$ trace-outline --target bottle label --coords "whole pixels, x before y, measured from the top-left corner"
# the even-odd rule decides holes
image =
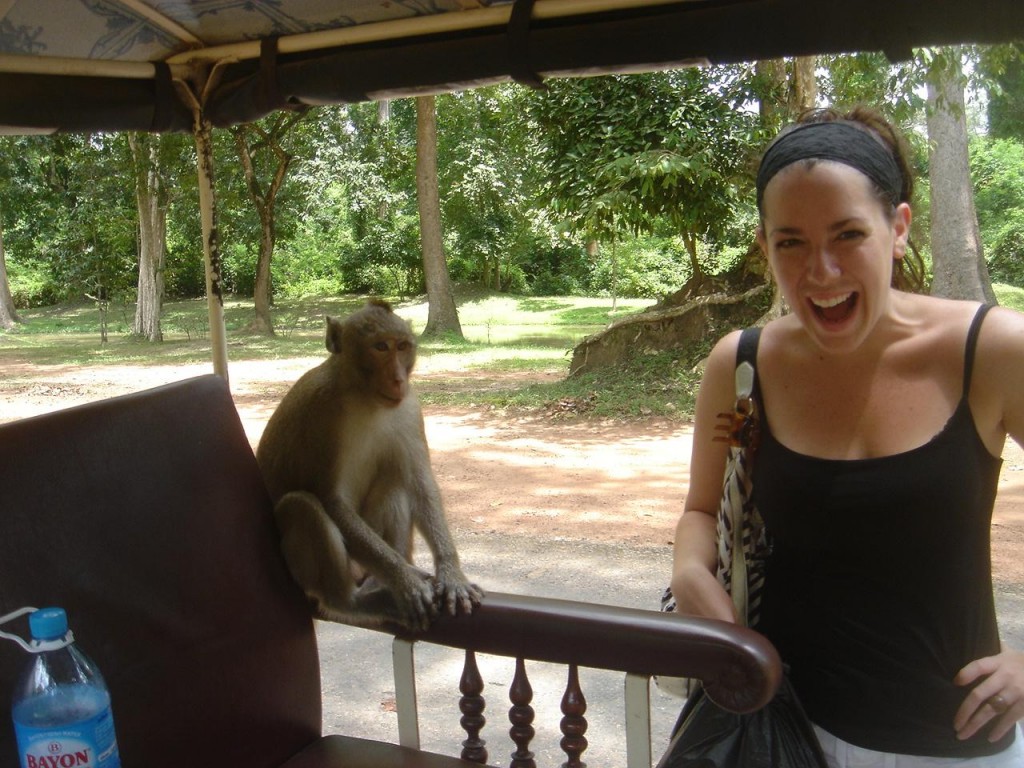
[[[15,728],[22,768],[121,768],[111,712],[108,706],[90,718],[62,726],[34,727],[23,725],[15,720]]]

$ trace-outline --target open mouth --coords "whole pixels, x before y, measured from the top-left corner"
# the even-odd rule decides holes
[[[839,324],[846,320],[853,312],[857,303],[858,293],[853,292],[827,298],[814,298],[810,299],[811,306],[818,318],[826,324]]]

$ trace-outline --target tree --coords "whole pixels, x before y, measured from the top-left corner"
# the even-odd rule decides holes
[[[971,141],[971,172],[974,183],[975,204],[991,278],[996,281],[1024,287],[1024,144],[1015,139],[974,136]]]
[[[129,133],[127,137],[133,161],[137,207],[139,219],[139,264],[136,309],[132,333],[151,341],[163,341],[160,317],[164,295],[164,272],[166,264],[167,196],[166,187],[163,181],[159,150],[160,138],[145,134]]]
[[[272,297],[286,296],[294,298],[315,295],[333,295],[351,290],[342,265],[354,249],[348,190],[349,182],[348,166],[350,156],[348,106],[318,108],[316,120],[305,120],[295,129],[290,142],[293,151],[301,155],[302,161],[290,167],[286,194],[278,201],[279,220],[278,239],[272,263]]]
[[[9,285],[3,239],[3,227],[2,216],[0,216],[0,327],[8,329],[21,322],[16,310]]]
[[[59,277],[63,260],[58,256],[61,227],[68,218],[68,206],[63,204],[65,184],[69,181],[66,167],[62,162],[53,137],[43,136],[13,136],[0,138],[3,161],[0,165],[0,225],[2,229],[5,276],[0,291],[12,294],[11,310],[15,302],[24,302],[28,305],[52,303],[65,297],[68,291]]]
[[[557,82],[537,96],[533,116],[541,127],[540,160],[548,171],[544,196],[551,208],[586,239],[613,240],[622,232],[653,232],[661,221],[669,221],[686,246],[691,276],[702,274],[699,245],[720,241],[734,218],[739,202],[736,190],[758,138],[756,116],[741,108],[750,100],[748,68],[693,68],[664,73],[603,77]]]
[[[1024,44],[1018,43],[1005,46],[999,46],[985,50],[982,60],[982,68],[992,79],[992,83],[988,90],[988,113],[989,135],[995,138],[1015,138],[1024,141]]]
[[[443,244],[437,170],[437,134],[435,104],[435,96],[416,97],[417,130],[417,150],[416,175],[423,261],[428,301],[428,320],[423,333],[428,336],[450,334],[463,338],[461,327],[452,291]]]
[[[99,311],[102,338],[110,301],[127,302],[133,300],[137,278],[137,236],[138,219],[133,184],[124,184],[124,168],[132,168],[128,145],[124,134],[58,134],[47,137],[36,160],[43,181],[33,202],[33,216],[41,221],[25,227],[35,249],[46,260],[48,269],[60,291],[59,299],[90,299]]]
[[[21,321],[16,310],[9,283],[3,237],[4,233],[4,225],[3,216],[8,206],[6,202],[12,185],[10,170],[5,162],[0,170],[0,328],[9,329]],[[14,143],[9,139],[0,139],[0,147],[4,149],[3,156],[8,157],[13,156],[12,146],[4,146]]]
[[[449,262],[461,276],[478,280],[486,287],[495,290],[512,290],[525,286],[527,268],[539,239],[533,202],[538,174],[531,149],[531,123],[525,117],[525,103],[529,96],[520,85],[504,84],[440,96],[438,100],[439,140],[439,183]]]
[[[270,335],[274,334],[270,308],[272,302],[271,265],[277,234],[275,222],[277,198],[295,156],[284,147],[284,139],[305,113],[278,112],[259,122],[245,124],[231,128],[244,176],[249,197],[257,213],[260,224],[259,244],[254,289],[255,316],[250,327],[254,332]],[[265,181],[261,169],[270,177]]]
[[[930,149],[929,176],[931,187],[931,237],[933,268],[932,294],[941,297],[975,300],[996,303],[985,261],[973,196],[973,188],[970,174],[961,47],[952,47],[943,51],[930,53],[931,61],[928,73],[927,94],[928,103],[927,122]]]
[[[678,271],[690,279],[636,324],[617,323],[583,341],[574,351],[571,373],[618,362],[642,350],[677,349],[721,333],[722,325],[750,323],[765,310],[746,291],[746,275],[723,291],[705,272],[705,261],[713,263],[734,233],[736,223],[752,207],[743,192],[749,185],[749,165],[762,140],[759,117],[749,109],[754,97],[751,67],[681,70],[628,77],[615,76],[555,84],[540,97],[535,119],[543,126],[541,159],[549,169],[546,187],[549,203],[576,230],[614,243],[620,232],[653,233],[668,225],[683,243],[688,263]],[[749,247],[753,230],[750,225],[741,237]],[[763,272],[756,277],[758,294],[764,291]]]
[[[375,104],[355,104],[348,108],[347,156],[337,165],[336,172],[345,182],[355,247],[342,258],[347,284],[351,289],[382,294],[410,294],[424,291],[423,264],[416,190],[416,142],[417,104],[413,98],[393,101],[386,113]]]

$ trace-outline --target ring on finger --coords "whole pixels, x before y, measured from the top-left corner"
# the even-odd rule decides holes
[[[993,711],[998,714],[1003,714],[1009,707],[1008,702],[1001,695],[997,694],[988,698],[986,702]]]

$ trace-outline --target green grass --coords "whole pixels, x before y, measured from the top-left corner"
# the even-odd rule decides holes
[[[994,284],[993,289],[999,304],[1015,310],[1019,312],[1024,312],[1024,288],[1002,284]]]
[[[609,298],[557,297],[522,297],[462,291],[456,296],[465,339],[425,339],[420,341],[420,395],[425,404],[477,406],[560,415],[584,414],[605,418],[635,418],[652,416],[675,420],[690,418],[699,377],[693,367],[710,351],[706,348],[687,350],[686,354],[640,355],[622,365],[573,378],[567,377],[573,346],[614,319],[649,306],[646,300],[619,300],[613,312]],[[0,331],[0,369],[6,361],[23,361],[42,366],[118,364],[171,365],[208,362],[211,358],[205,300],[167,303],[162,320],[165,342],[153,345],[130,337],[133,307],[114,305],[107,311],[108,343],[100,344],[100,313],[93,304],[66,305],[21,311],[24,324],[8,332]],[[283,300],[274,308],[275,337],[263,337],[246,331],[253,314],[252,300],[230,299],[224,302],[230,361],[323,357],[324,315],[347,315],[366,301],[361,295]],[[426,301],[392,299],[397,312],[421,332],[427,321]],[[1024,289],[1006,285],[993,286],[1000,304],[1024,312]]]
[[[516,297],[478,292],[458,297],[459,315],[465,339],[423,339],[420,343],[420,396],[427,405],[471,405],[516,410],[535,410],[550,414],[586,414],[608,418],[628,418],[660,415],[672,419],[685,418],[692,410],[692,393],[696,386],[691,360],[680,361],[673,355],[645,356],[597,374],[567,378],[572,349],[581,340],[605,327],[610,321],[648,306],[650,300],[619,300],[613,312],[610,298],[560,297]],[[209,362],[211,356],[206,304],[202,299],[168,303],[161,318],[165,342],[153,345],[130,336],[134,307],[112,305],[107,311],[108,343],[100,344],[100,312],[93,304],[66,305],[22,311],[24,324],[9,332],[0,332],[0,362],[18,360],[42,366],[75,365],[174,365]],[[346,316],[366,301],[360,295],[283,300],[274,308],[275,337],[264,337],[246,330],[253,314],[252,300],[230,299],[225,302],[229,362],[323,356],[324,315]],[[394,309],[420,333],[428,318],[426,301],[393,299]],[[544,383],[528,383],[539,375],[543,373]]]
[[[700,377],[694,363],[706,354],[707,349],[690,353],[688,361],[673,353],[660,353],[637,356],[623,364],[551,383],[537,383],[474,394],[467,402],[512,410],[539,410],[550,415],[585,415],[607,419],[629,419],[658,417],[675,421],[692,419],[694,400]],[[464,404],[468,399],[461,394],[448,395],[421,391],[421,397],[426,403],[447,404]]]

